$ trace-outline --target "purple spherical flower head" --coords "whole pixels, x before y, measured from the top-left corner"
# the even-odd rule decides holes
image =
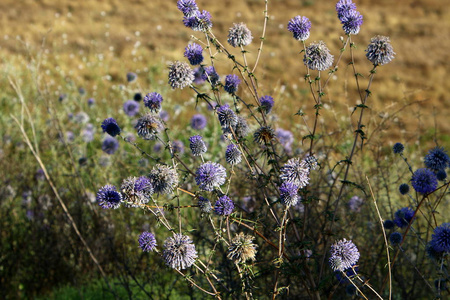
[[[133,97],[133,100],[138,102],[142,100],[142,94],[138,92],[139,93],[135,93]]]
[[[150,180],[154,189],[154,192],[161,194],[171,194],[177,185],[178,185],[179,179],[178,175],[175,169],[165,165],[158,164],[154,166],[148,177]]]
[[[158,133],[163,130],[164,126],[159,118],[149,113],[140,118],[139,119],[135,127],[137,130],[138,135],[142,138],[146,140],[155,140]]]
[[[280,193],[280,199],[282,204],[286,206],[293,206],[297,204],[300,199],[299,195],[298,194],[298,186],[292,183],[288,182],[283,182],[280,187],[279,189]]]
[[[102,122],[101,126],[103,130],[103,132],[105,132],[113,137],[120,134],[121,130],[116,121],[114,118],[107,118]]]
[[[161,104],[163,100],[163,96],[156,92],[151,92],[153,93],[148,93],[144,98],[143,100],[146,107],[150,109],[150,111],[157,113],[161,111]]]
[[[309,69],[314,70],[323,71],[329,69],[332,65],[334,56],[330,54],[330,52],[326,45],[322,40],[317,43],[313,43],[309,45],[306,49],[303,61]]]
[[[445,170],[444,169],[440,169],[442,170],[438,170],[436,173],[436,176],[437,180],[442,181],[443,181],[447,178],[447,174]]]
[[[174,153],[183,154],[185,150],[184,143],[182,141],[178,140],[174,140],[172,143],[172,148]]]
[[[439,170],[443,170],[449,166],[450,158],[449,156],[443,147],[436,147],[432,149],[431,149],[425,157],[424,162],[427,168],[437,171]]]
[[[132,72],[128,72],[126,75],[126,78],[129,83],[133,82],[137,80],[137,74]]]
[[[162,121],[167,122],[168,122],[170,116],[168,112],[165,110],[161,110],[159,114],[159,118],[160,117]]]
[[[246,46],[250,44],[253,38],[251,32],[244,23],[236,23],[229,29],[228,38],[228,42],[231,46],[236,47]]]
[[[145,252],[149,252],[154,250],[157,246],[157,242],[154,234],[146,231],[144,231],[139,237],[138,241],[139,243],[139,247]]]
[[[404,149],[404,145],[400,143],[396,143],[396,145],[395,143],[392,149],[394,153],[395,154],[399,154],[403,153]]]
[[[97,193],[96,199],[98,203],[102,208],[107,209],[117,209],[120,205],[122,198],[121,194],[117,191],[116,187],[112,185],[105,185],[104,187],[100,188],[98,192]]]
[[[89,98],[87,101],[88,106],[91,106],[95,104],[95,99],[93,98]]]
[[[207,150],[206,144],[204,142],[201,135],[196,135],[189,138],[190,144],[190,148],[194,156],[199,156],[206,152]]]
[[[394,232],[390,234],[389,239],[390,243],[394,246],[398,245],[402,242],[403,238],[402,234],[401,234],[398,232]]]
[[[443,223],[442,225],[435,228],[432,237],[430,244],[436,252],[445,252],[450,253],[450,223]]]
[[[217,215],[225,216],[229,215],[233,212],[235,207],[233,202],[228,196],[224,195],[225,196],[220,197],[215,204],[214,210]]]
[[[174,234],[173,236],[166,239],[163,246],[163,257],[165,261],[167,266],[177,270],[186,269],[193,265],[197,257],[197,252],[194,245],[192,241],[188,236],[180,234]]]
[[[348,204],[349,208],[354,212],[360,212],[362,204],[363,204],[363,199],[357,196],[353,196],[349,201]]]
[[[123,107],[125,114],[131,117],[135,116],[139,111],[139,103],[133,100],[129,100],[124,103]]]
[[[410,189],[409,185],[405,183],[404,183],[400,185],[399,188],[399,192],[403,195],[408,194]]]
[[[232,165],[240,163],[242,160],[242,154],[237,145],[233,144],[229,144],[231,145],[228,145],[226,150],[225,153],[225,158],[227,162],[228,163]]]
[[[267,95],[262,97],[259,100],[261,109],[267,114],[270,113],[274,105],[274,102],[273,97]]]
[[[293,33],[293,37],[297,40],[302,41],[304,41],[309,38],[310,34],[311,24],[310,20],[306,17],[302,16],[296,16],[288,22],[287,29],[291,32]]]
[[[184,16],[191,17],[189,16],[194,16],[197,11],[198,11],[198,7],[195,1],[196,0],[179,0],[177,3],[177,5],[178,9],[182,12]]]
[[[185,49],[184,55],[189,61],[191,65],[198,65],[202,63],[204,58],[202,53],[203,49],[200,45],[196,43],[191,43],[193,44],[189,44]]]
[[[275,132],[277,138],[280,143],[283,147],[286,152],[291,152],[292,150],[292,144],[294,140],[294,137],[291,131],[278,128]]]
[[[102,149],[105,153],[110,154],[110,155],[115,153],[118,149],[119,145],[119,143],[115,138],[111,137],[106,137],[103,142],[102,145]]]
[[[149,201],[150,196],[154,193],[154,189],[150,179],[148,177],[144,176],[139,176],[134,183],[134,190],[142,195],[142,198],[148,199]]]
[[[234,94],[238,89],[238,87],[241,82],[241,81],[237,75],[233,74],[228,74],[225,79],[224,90],[229,93],[232,94]]]
[[[391,220],[386,220],[383,222],[383,226],[384,228],[390,230],[388,229],[393,229],[395,227],[395,223]]]
[[[310,169],[308,165],[305,161],[298,158],[293,158],[288,160],[286,164],[280,168],[281,175],[280,173],[280,179],[284,182],[288,182],[292,183],[296,185],[300,188],[302,188],[309,184],[309,173]]]
[[[219,82],[220,78],[218,74],[213,66],[207,66],[205,67],[204,68],[204,72],[202,76],[202,78],[206,81],[210,82],[210,84],[214,86]]]
[[[173,89],[179,88],[182,89],[192,84],[194,79],[194,75],[193,71],[189,66],[188,64],[183,62],[177,61],[174,62],[169,65],[169,71],[168,82],[172,88]]]
[[[422,168],[417,170],[416,170],[412,176],[411,183],[411,184],[416,191],[423,194],[427,194],[433,192],[437,187],[438,183],[437,178],[435,174],[432,170],[426,168]]]
[[[330,252],[331,256],[329,260],[331,266],[334,271],[344,271],[350,268],[357,263],[360,257],[360,254],[356,246],[352,241],[347,241],[344,237],[344,239],[337,242],[331,246]]]
[[[339,20],[342,22],[344,17],[349,13],[352,11],[356,10],[356,5],[351,1],[353,0],[340,0],[336,5],[336,9],[338,16]]]
[[[212,206],[210,200],[201,196],[199,196],[198,203],[198,205],[202,213],[210,213],[212,210]]]
[[[212,162],[208,162],[203,164],[198,168],[196,172],[196,176],[195,180],[200,189],[206,191],[213,191],[215,187],[219,187],[225,183],[226,179],[226,170],[223,166],[218,163]]]
[[[344,16],[343,16],[341,20],[343,25],[343,29],[346,34],[351,34],[355,35],[359,33],[360,29],[360,27],[363,23],[363,17],[359,12],[355,10],[351,10]]]
[[[205,116],[201,114],[197,114],[193,116],[191,120],[191,127],[196,130],[201,130],[205,128],[207,124],[207,121]]]
[[[231,110],[228,104],[224,104],[224,105],[218,107],[216,110],[218,117],[221,126],[226,128],[235,126],[238,122],[238,118],[236,114],[235,114],[233,110]]]
[[[395,217],[394,220],[393,220],[396,225],[401,228],[404,228],[408,226],[410,222],[412,222],[414,214],[414,210],[408,207],[404,207],[395,212],[394,217]]]
[[[376,66],[380,65],[384,65],[388,63],[394,59],[395,51],[394,53],[393,48],[390,42],[389,37],[379,35],[372,38],[370,43],[366,51],[366,58]]]
[[[193,70],[194,74],[194,79],[193,83],[199,85],[205,82],[205,77],[206,77],[205,73],[205,69],[201,66],[199,67],[198,67]]]
[[[211,16],[209,12],[204,10],[202,11],[196,10],[198,11],[193,12],[193,16],[185,16],[183,20],[184,25],[189,28],[190,28],[195,31],[202,31],[206,32],[212,27]]]

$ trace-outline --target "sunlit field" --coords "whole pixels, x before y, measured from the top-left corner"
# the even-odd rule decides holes
[[[355,0],[356,9],[344,7],[338,16],[336,1],[284,1],[278,0],[174,1],[0,1],[1,19],[0,50],[0,169],[0,299],[442,299],[450,298],[448,265],[450,249],[449,184],[448,180],[450,137],[449,113],[450,7],[440,0],[420,1]],[[298,15],[308,18],[312,27],[306,29],[293,26]],[[195,42],[201,50],[196,56],[186,52]],[[362,14],[364,23],[344,23]],[[196,3],[198,8],[180,7],[180,3]],[[344,24],[357,31],[346,34]],[[319,53],[311,50],[321,44]],[[299,32],[308,36],[294,38]]]

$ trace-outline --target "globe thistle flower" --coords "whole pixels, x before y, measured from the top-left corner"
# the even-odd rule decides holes
[[[199,196],[198,201],[198,205],[202,213],[210,213],[212,210],[212,206],[210,200],[201,196]]]
[[[104,120],[101,125],[103,132],[105,132],[111,136],[113,137],[120,134],[121,130],[116,121],[114,118],[108,118]]]
[[[234,203],[228,196],[224,195],[217,200],[215,204],[214,210],[217,215],[224,216],[230,215],[234,210]]]
[[[75,136],[73,132],[71,131],[67,131],[66,133],[65,131],[65,142],[70,143],[74,142],[75,138]],[[62,139],[63,141],[64,139],[64,138]]]
[[[300,160],[299,158],[293,158],[288,160],[286,164],[282,166],[280,170],[281,174],[280,175],[280,179],[284,182],[289,182],[294,184],[300,188],[302,188],[309,184],[309,168],[307,164],[304,160]]]
[[[408,194],[410,189],[409,185],[405,183],[404,183],[400,185],[399,188],[399,192],[403,195]]]
[[[99,205],[100,206],[104,209],[118,209],[122,200],[122,196],[117,190],[115,186],[111,185],[106,185],[104,186],[98,190],[97,194],[96,199]]]
[[[193,44],[190,44],[185,48],[184,57],[186,57],[189,61],[191,65],[198,65],[202,63],[204,58],[202,53],[203,49],[200,45],[196,43],[191,43]]]
[[[170,117],[168,112],[164,110],[161,110],[159,114],[159,118],[160,117],[162,121],[167,122],[168,122],[169,118]]]
[[[351,197],[348,203],[349,208],[354,212],[359,212],[361,211],[361,207],[363,203],[363,199],[357,196],[352,196],[354,197]]]
[[[233,94],[238,90],[238,86],[241,82],[241,81],[237,75],[233,74],[228,74],[225,79],[224,90],[229,93],[232,94]]]
[[[74,121],[79,124],[86,124],[90,119],[87,113],[82,111],[79,111],[75,116]]]
[[[360,27],[363,23],[363,17],[359,12],[355,10],[351,10],[344,16],[341,19],[343,25],[343,29],[346,34],[351,34],[355,35],[359,33],[360,29]]]
[[[398,232],[394,232],[390,234],[389,239],[390,243],[394,246],[398,245],[402,242],[403,238],[402,234],[401,234]]]
[[[271,142],[271,140],[273,140],[275,136],[275,133],[273,129],[269,126],[263,126],[258,129],[255,132],[253,136],[256,143],[263,144],[267,144]]]
[[[392,220],[386,220],[383,222],[383,226],[384,228],[389,230],[390,229],[394,228],[395,224]]]
[[[93,98],[89,98],[87,101],[87,105],[89,106],[93,106],[95,103],[95,99]]]
[[[206,81],[207,81],[213,86],[217,85],[220,79],[219,75],[218,74],[213,66],[208,66],[204,67],[204,72],[202,76],[203,76],[202,78]]]
[[[176,270],[187,269],[193,265],[197,257],[197,252],[194,245],[192,241],[188,236],[180,234],[174,234],[173,237],[168,237],[164,243],[163,248],[163,257],[165,261],[167,266]]]
[[[171,194],[178,184],[179,180],[178,174],[177,174],[176,170],[170,167],[165,165],[157,164],[152,170],[148,176],[153,186],[155,192],[161,194]]]
[[[302,16],[296,16],[288,22],[287,29],[291,32],[293,33],[293,37],[297,40],[302,41],[304,41],[309,38],[310,34],[311,24],[310,20],[306,17]]]
[[[119,147],[119,143],[115,138],[111,137],[106,137],[103,142],[102,145],[102,150],[106,153],[110,155],[114,154],[118,149]]]
[[[447,172],[446,174],[445,170],[441,169],[442,170],[438,170],[436,173],[436,176],[437,180],[442,181],[444,181],[447,177]]]
[[[238,121],[238,118],[234,111],[230,109],[229,105],[228,104],[224,104],[224,105],[218,107],[216,110],[218,117],[221,126],[227,128],[231,126],[231,127],[236,125]]]
[[[395,51],[394,53],[393,48],[390,42],[389,37],[379,35],[372,38],[370,43],[366,51],[366,58],[376,66],[380,65],[384,65],[388,63],[394,59]]]
[[[231,260],[237,263],[244,263],[248,260],[254,261],[257,252],[256,248],[258,246],[253,243],[254,238],[253,236],[247,235],[241,232],[234,237],[231,241],[231,243],[228,249],[228,253],[227,257]]]
[[[329,260],[331,267],[334,271],[339,271],[343,272],[345,270],[350,268],[357,263],[360,257],[360,254],[356,246],[352,241],[347,241],[344,237],[344,239],[336,242],[332,245],[330,250],[331,256]]]
[[[204,115],[200,114],[195,114],[191,119],[191,127],[196,130],[202,130],[206,127],[207,123],[206,117]]]
[[[126,78],[129,83],[135,82],[137,79],[137,74],[132,72],[128,72],[126,75]]]
[[[139,236],[138,240],[139,246],[142,250],[142,251],[147,252],[154,251],[157,246],[157,242],[154,234],[146,231],[145,231]]]
[[[425,157],[424,160],[425,166],[430,169],[437,171],[438,170],[442,170],[448,167],[450,161],[450,157],[449,156],[443,147],[436,147],[432,149],[431,149]]]
[[[84,96],[86,94],[86,90],[82,87],[80,87],[79,86],[78,91],[81,96]]]
[[[59,95],[58,100],[59,101],[61,102],[67,98],[67,95],[63,93]]]
[[[414,214],[414,210],[408,207],[404,207],[395,212],[394,217],[395,217],[393,221],[399,228],[404,228],[406,227],[412,222]]]
[[[184,25],[189,28],[190,28],[195,31],[201,31],[206,32],[212,27],[211,16],[209,12],[204,10],[202,11],[197,10],[193,12],[191,16],[185,16],[183,20]]]
[[[314,70],[323,71],[329,69],[332,65],[334,56],[330,54],[329,50],[323,41],[319,41],[318,43],[313,43],[309,45],[306,49],[303,61],[309,69]]]
[[[193,83],[197,85],[203,84],[204,83],[206,79],[205,70],[201,65],[200,67],[198,67],[193,70],[194,74],[194,79]]]
[[[141,176],[136,179],[134,187],[135,191],[141,195],[141,199],[142,203],[148,203],[152,194],[154,193],[154,189],[152,183],[148,177],[144,176]]]
[[[443,223],[442,225],[435,228],[431,239],[430,244],[436,252],[446,252],[450,253],[450,223]]]
[[[139,103],[133,100],[129,100],[125,102],[123,106],[123,109],[126,115],[133,117],[139,112]]]
[[[171,63],[169,67],[169,80],[168,82],[172,88],[173,89],[179,88],[182,89],[192,84],[194,79],[194,75],[192,70],[187,63],[178,61],[174,61],[176,62]]]
[[[164,129],[164,126],[159,118],[149,113],[139,118],[137,123],[135,127],[137,130],[137,134],[142,138],[146,140],[155,140],[158,133]]]
[[[307,154],[304,159],[304,160],[308,166],[310,170],[316,170],[318,167],[317,158],[313,155]]]
[[[351,12],[356,10],[356,5],[351,1],[353,0],[341,0],[337,2],[336,7],[337,14],[340,21],[343,22],[343,18],[345,18]]]
[[[274,104],[273,97],[267,95],[265,96],[264,96],[259,99],[260,105],[261,110],[267,114],[269,114],[270,113],[272,109]]]
[[[233,47],[238,47],[245,46],[249,45],[252,41],[253,38],[251,32],[244,23],[236,23],[229,29],[228,38],[228,43]]]
[[[184,143],[180,140],[174,140],[172,143],[172,147],[173,153],[183,154],[185,151]]]
[[[237,138],[239,139],[243,138],[247,136],[250,130],[250,129],[244,117],[238,116],[237,119],[237,123],[234,127],[233,125],[233,129],[235,133]]]
[[[190,144],[190,148],[194,156],[199,156],[206,152],[207,150],[206,144],[204,142],[201,135],[196,135],[189,138]]]
[[[242,154],[238,147],[234,144],[229,144],[231,145],[228,145],[226,150],[225,152],[225,156],[226,162],[232,165],[234,165],[240,163],[242,160]]]
[[[294,137],[291,131],[278,128],[275,132],[277,138],[280,143],[283,147],[285,151],[289,153],[292,152],[292,144],[294,140]]]
[[[151,111],[155,113],[157,113],[161,111],[162,106],[161,106],[163,99],[162,95],[156,92],[151,92],[153,93],[149,93],[144,97],[143,101],[145,106]]]
[[[436,176],[434,172],[429,169],[423,168],[416,170],[412,176],[411,183],[414,189],[418,192],[423,194],[427,194],[432,192],[436,189],[438,184]]]
[[[203,164],[198,168],[196,172],[196,176],[195,180],[200,189],[206,191],[213,191],[215,187],[218,187],[224,184],[226,180],[226,170],[223,166],[218,163],[212,162],[208,162]]]
[[[443,256],[444,252],[440,252],[435,249],[433,244],[430,241],[428,244],[427,242],[426,250],[425,248],[428,257],[433,260],[437,262],[441,261],[441,260]]]
[[[139,93],[135,93],[133,97],[133,100],[138,102],[142,100],[142,94],[138,92]]]
[[[282,204],[289,207],[291,206],[295,206],[298,202],[300,198],[299,199],[298,190],[298,186],[290,182],[283,182],[280,187],[279,189],[280,193],[280,199]]]
[[[404,149],[404,145],[401,143],[395,143],[392,149],[394,153],[395,154],[399,154],[403,153]]]
[[[140,178],[134,177],[129,177],[123,180],[121,187],[122,196],[124,201],[128,202],[126,206],[133,207],[138,207],[143,204],[148,203],[153,192],[153,187],[150,179],[144,176],[138,177]]]
[[[179,0],[177,3],[177,8],[182,12],[184,16],[191,17],[189,16],[194,16],[197,11],[198,11],[198,7],[195,1],[196,0]]]

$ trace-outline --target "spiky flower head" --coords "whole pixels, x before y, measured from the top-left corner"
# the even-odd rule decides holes
[[[244,263],[248,260],[254,261],[257,251],[257,245],[253,243],[254,236],[248,235],[241,232],[235,236],[232,240],[230,245],[228,249],[228,253],[227,257],[231,260],[238,263]]]
[[[389,37],[377,35],[378,36],[373,37],[366,51],[366,58],[376,66],[379,65],[384,65],[388,63],[394,59],[395,51],[394,53],[393,48],[390,42]]]
[[[210,213],[212,210],[212,206],[210,200],[201,196],[199,196],[198,201],[198,205],[202,213]]]
[[[427,242],[426,250],[425,248],[428,257],[433,260],[437,262],[440,262],[444,254],[443,252],[440,252],[435,249],[433,244],[430,241],[428,244]]]
[[[154,250],[157,246],[157,242],[154,234],[146,231],[145,231],[139,236],[138,240],[139,246],[144,252],[149,252]]]
[[[267,95],[262,97],[259,100],[261,109],[264,113],[269,114],[271,111],[274,105],[274,101],[272,96]]]
[[[280,179],[284,182],[289,182],[294,184],[300,188],[302,188],[309,184],[309,169],[308,165],[305,161],[298,158],[292,158],[287,161],[280,169],[281,174],[280,175]]]
[[[290,153],[292,150],[292,144],[294,141],[294,137],[291,131],[278,128],[275,132],[278,140],[283,147],[286,152]]]
[[[361,207],[364,201],[361,197],[354,195],[356,196],[351,197],[348,203],[349,208],[354,212],[359,212],[361,211]]]
[[[436,147],[432,149],[431,149],[425,157],[424,162],[427,168],[431,169],[436,171],[445,169],[449,166],[450,158],[446,151],[443,147]]]
[[[394,232],[390,234],[389,239],[390,243],[394,246],[398,245],[402,242],[403,238],[402,234],[398,232]]]
[[[177,174],[176,170],[170,167],[165,165],[157,164],[152,170],[148,176],[153,186],[155,192],[161,194],[171,194],[178,184],[179,180],[178,174]]]
[[[313,155],[307,154],[304,159],[304,160],[307,164],[311,171],[312,170],[316,170],[318,167],[317,158]]]
[[[213,66],[207,66],[205,67],[204,68],[204,72],[202,76],[202,78],[206,81],[207,81],[213,86],[217,85],[220,79],[220,78],[218,74]]]
[[[352,241],[348,241],[344,238],[343,240],[337,241],[331,247],[330,252],[331,256],[329,260],[331,267],[334,271],[344,271],[350,268],[357,263],[360,257],[360,254],[356,246]]]
[[[200,31],[207,32],[212,26],[211,18],[211,14],[207,11],[203,10],[202,12],[198,10],[193,12],[191,16],[184,16],[183,22],[186,27],[190,28],[195,31]]]
[[[280,199],[282,204],[286,206],[295,206],[298,202],[300,198],[298,194],[298,186],[290,182],[283,182],[280,187],[279,189],[280,193]]]
[[[224,105],[217,107],[216,110],[218,117],[221,126],[227,128],[231,126],[231,127],[236,125],[238,121],[238,118],[234,111],[230,108],[228,104],[224,104]]]
[[[102,150],[106,153],[110,155],[114,154],[118,149],[119,147],[119,142],[115,138],[108,136],[103,141],[102,146]]]
[[[443,181],[447,178],[447,174],[445,170],[441,169],[442,170],[439,170],[436,172],[436,176],[437,180],[442,181]]]
[[[122,196],[117,190],[115,186],[111,185],[106,185],[104,186],[98,190],[96,198],[98,204],[104,209],[118,209],[122,200]]]
[[[416,191],[423,194],[427,194],[432,192],[437,188],[438,182],[435,173],[429,169],[425,168],[421,168],[421,169],[416,170],[412,176],[411,183],[411,184]]]
[[[293,37],[297,40],[302,41],[304,41],[309,38],[310,34],[311,24],[310,20],[306,17],[302,16],[296,16],[289,21],[287,27],[288,30],[293,33]]]
[[[311,43],[306,49],[303,61],[309,69],[314,70],[323,71],[329,69],[332,65],[334,56],[330,54],[330,52],[326,45],[322,40],[317,43]]]
[[[337,14],[340,21],[342,22],[344,17],[345,17],[352,11],[356,10],[356,5],[351,1],[353,0],[341,0],[337,2],[336,7]]]
[[[204,58],[202,53],[203,49],[200,45],[196,43],[193,43],[188,45],[185,49],[184,55],[189,61],[191,65],[198,65],[202,63]]]
[[[205,128],[207,124],[207,121],[205,116],[201,114],[196,114],[192,117],[191,122],[191,127],[196,130],[201,130]]]
[[[129,100],[125,102],[123,106],[123,109],[126,115],[132,117],[136,115],[139,111],[139,103],[133,100]]]
[[[137,75],[137,74],[132,72],[128,72],[126,75],[126,78],[129,83],[134,82],[136,81],[138,76]]]
[[[151,111],[155,113],[157,113],[161,111],[162,106],[161,106],[163,99],[162,95],[156,92],[151,92],[153,93],[149,93],[144,97],[143,101],[145,106]]]
[[[409,185],[405,183],[404,183],[400,185],[399,188],[399,192],[403,195],[408,194],[410,189]]]
[[[234,210],[235,206],[234,207],[234,203],[228,196],[224,195],[223,195],[216,201],[215,205],[214,210],[217,215],[224,216],[230,215]]]
[[[359,12],[355,10],[350,10],[346,15],[342,17],[341,22],[342,20],[343,29],[346,34],[351,34],[355,35],[359,33],[361,25],[363,24],[363,17]]]
[[[135,127],[137,130],[137,134],[142,138],[146,140],[155,140],[157,136],[158,133],[164,129],[164,126],[159,117],[153,115],[149,113],[147,113],[147,114],[138,119],[138,121]]]
[[[182,12],[184,16],[191,17],[189,16],[194,16],[196,11],[198,11],[198,7],[195,1],[196,0],[179,0],[177,3],[177,8]]]
[[[253,38],[251,32],[244,23],[236,23],[229,29],[228,38],[228,42],[231,46],[236,47],[246,46],[250,44],[251,43]]]
[[[117,123],[117,121],[113,118],[108,118],[104,120],[101,125],[103,132],[105,132],[113,137],[120,134],[121,130]]]
[[[437,252],[446,252],[450,253],[450,223],[443,223],[442,225],[435,228],[432,237],[430,244],[434,249]]]
[[[121,187],[121,191],[123,199],[128,207],[138,207],[143,204],[148,203],[153,192],[153,187],[150,180],[144,176],[138,177],[129,177],[123,180]]]
[[[395,154],[399,154],[403,153],[404,149],[404,145],[401,143],[395,143],[392,149],[394,153]]]
[[[203,140],[202,136],[198,135],[196,135],[189,138],[190,144],[190,148],[194,156],[199,156],[206,152],[207,150],[207,148],[205,143]]]
[[[237,145],[233,144],[229,144],[231,145],[228,145],[226,150],[225,153],[225,158],[227,162],[228,163],[232,165],[240,163],[242,160],[242,154]]]
[[[168,82],[172,88],[173,89],[179,88],[182,89],[192,84],[194,79],[194,75],[193,71],[189,66],[187,63],[178,61],[174,61],[176,62],[171,63],[169,67],[169,74],[168,78],[169,80]]]
[[[230,74],[225,77],[225,79],[224,90],[229,93],[232,94],[234,94],[238,89],[238,87],[241,82],[241,81],[237,75],[233,74]]]
[[[151,195],[154,193],[154,189],[150,179],[145,176],[141,176],[136,179],[134,188],[136,192],[140,194],[143,203],[147,203],[150,199]]]
[[[197,257],[197,252],[194,245],[192,240],[188,236],[180,234],[174,234],[173,237],[168,237],[164,243],[163,248],[163,257],[165,261],[167,266],[176,270],[187,269],[193,265]]]
[[[238,139],[243,138],[247,136],[250,130],[250,129],[245,118],[241,116],[238,116],[237,119],[237,123],[234,127],[233,125],[233,129]]]
[[[404,228],[408,226],[410,222],[412,222],[414,215],[414,210],[408,207],[404,207],[396,211],[394,215],[394,220],[393,220],[396,225],[401,228]]]
[[[254,137],[254,141],[259,144],[267,144],[271,142],[275,137],[275,133],[273,129],[269,126],[262,126],[255,131],[253,137]]]
[[[389,230],[390,229],[394,228],[395,224],[392,220],[386,220],[383,222],[383,226],[384,228]]]
[[[172,147],[173,153],[183,154],[185,152],[185,148],[184,143],[180,140],[174,140],[172,143]]]
[[[200,189],[206,191],[213,191],[215,187],[219,187],[225,183],[226,179],[226,170],[223,166],[218,163],[212,162],[208,162],[203,164],[198,168],[196,172],[196,176],[195,180]]]

